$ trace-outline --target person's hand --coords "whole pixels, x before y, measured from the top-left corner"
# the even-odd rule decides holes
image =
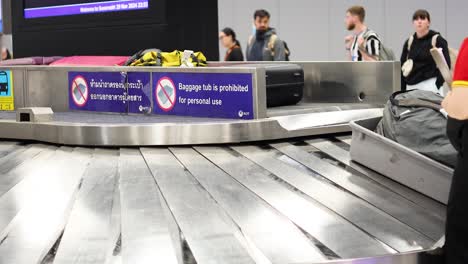
[[[453,92],[449,91],[446,96],[442,102],[441,107],[442,105],[442,108],[446,110],[448,109],[448,105],[450,100],[451,95],[452,97],[452,93]]]
[[[468,120],[468,88],[457,88],[455,87],[452,91],[448,93],[446,97],[442,103],[442,106],[446,111],[450,117],[459,120]]]

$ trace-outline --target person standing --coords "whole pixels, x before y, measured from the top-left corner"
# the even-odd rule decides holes
[[[246,52],[246,56],[248,61],[286,61],[286,49],[283,41],[279,39],[276,32],[274,28],[270,28],[270,15],[268,11],[262,9],[255,11],[254,16],[255,34],[249,38],[248,44]]]
[[[224,61],[244,61],[244,57],[240,46],[240,42],[236,39],[236,34],[233,29],[227,27],[222,30],[219,35],[219,40],[220,38],[221,43],[227,50]]]
[[[415,32],[409,39],[405,41],[401,57],[402,71],[402,90],[418,89],[421,90],[432,91],[436,93],[440,93],[444,80],[430,52],[433,47],[441,48],[448,65],[452,65],[449,53],[448,43],[439,33],[430,29],[431,19],[429,12],[425,10],[417,10],[413,16],[413,24]]]
[[[455,148],[459,152],[458,161],[452,181],[447,210],[445,254],[447,264],[464,264],[468,263],[468,212],[467,208],[468,200],[468,105],[468,38],[464,40],[460,50],[454,71],[454,81],[452,85],[452,90],[447,96],[443,102],[442,106],[447,112],[449,116],[447,127],[447,133],[451,141]]]
[[[354,34],[345,37],[345,46],[348,55],[348,59],[352,61],[378,61],[381,50],[381,42],[377,34],[366,26],[364,23],[366,15],[365,7],[360,6],[351,6],[346,13],[345,23],[348,31],[352,31]]]

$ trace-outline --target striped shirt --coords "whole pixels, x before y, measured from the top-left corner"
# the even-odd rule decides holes
[[[359,34],[354,36],[353,43],[351,47],[351,51],[352,61],[363,61],[362,53],[359,49],[358,41],[359,37],[363,37],[366,36],[367,38],[365,44],[365,49],[367,54],[372,56],[377,57],[380,55],[380,51],[381,45],[380,41],[377,35],[374,31],[367,29],[367,30]]]

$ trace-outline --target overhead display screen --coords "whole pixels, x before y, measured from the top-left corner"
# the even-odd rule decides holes
[[[107,0],[25,0],[24,17],[27,19],[63,16],[87,14],[93,14],[111,12],[126,12],[136,10],[148,9],[148,0]]]

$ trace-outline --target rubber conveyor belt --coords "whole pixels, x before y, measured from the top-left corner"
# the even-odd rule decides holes
[[[429,249],[444,234],[444,206],[422,195],[349,161],[348,144],[349,135],[335,138],[308,138],[295,141],[254,144],[191,147],[106,149],[76,148],[8,141],[0,142],[0,263],[197,263],[320,263],[333,260],[363,258],[397,254]]]

